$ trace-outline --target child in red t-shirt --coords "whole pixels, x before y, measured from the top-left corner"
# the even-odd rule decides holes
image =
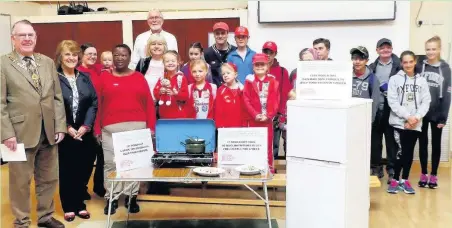
[[[189,106],[187,110],[189,118],[202,119],[214,119],[214,105],[217,89],[216,85],[206,81],[206,77],[209,69],[208,64],[203,60],[195,60],[190,63],[190,67],[195,83],[188,85],[189,95]]]
[[[268,62],[268,58],[265,54],[259,53],[252,58],[254,74],[247,76],[245,82],[243,93],[243,98],[245,107],[250,117],[248,123],[248,127],[267,127],[268,131],[268,162],[271,172],[274,172],[273,159],[273,119],[277,113],[279,98],[278,82],[273,75],[268,74],[269,67]]]
[[[163,56],[163,62],[165,69],[164,73],[164,77],[160,78],[157,83],[153,90],[154,96],[159,103],[159,115],[161,119],[168,119],[187,118],[186,104],[188,97],[188,88],[187,81],[183,74],[178,71],[178,62],[179,56],[177,52],[173,51],[167,51]]]
[[[217,92],[217,96],[215,100],[215,106],[214,117],[217,128],[240,127],[247,126],[246,120],[247,113],[244,108],[243,101],[243,85],[237,82],[237,66],[232,63],[224,63],[221,67],[221,71],[224,83],[225,84],[221,85]]]

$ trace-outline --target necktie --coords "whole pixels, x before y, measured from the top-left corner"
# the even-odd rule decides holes
[[[33,59],[31,57],[27,56],[22,59],[25,61],[26,65],[26,67],[34,83],[35,88],[39,91],[37,92],[41,92],[41,84],[40,77],[38,73],[37,69],[33,63],[32,64]]]

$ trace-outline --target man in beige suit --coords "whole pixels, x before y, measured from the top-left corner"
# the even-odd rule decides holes
[[[12,29],[12,40],[15,51],[1,57],[1,142],[15,152],[18,143],[23,143],[26,150],[27,162],[9,162],[9,189],[12,212],[15,217],[14,227],[27,227],[31,226],[30,213],[30,184],[33,174],[36,184],[38,227],[64,228],[63,224],[52,217],[54,210],[53,198],[58,182],[58,160],[57,145],[64,137],[67,130],[65,113],[59,81],[54,63],[50,58],[34,52],[37,36],[30,22],[25,20],[15,23]]]

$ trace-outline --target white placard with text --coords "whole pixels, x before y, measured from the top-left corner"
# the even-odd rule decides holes
[[[218,166],[227,165],[254,165],[263,168],[267,168],[268,164],[267,153],[267,134],[268,136],[267,128],[258,127],[252,128],[218,128]]]
[[[140,129],[142,130],[137,130],[115,133],[112,134],[115,157],[116,167],[118,172],[146,167],[149,167],[151,164],[151,159],[154,153],[152,138],[150,129]]]
[[[340,100],[352,98],[352,61],[298,61],[296,87],[297,99],[327,99]]]

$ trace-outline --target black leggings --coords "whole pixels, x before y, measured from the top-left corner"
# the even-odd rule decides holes
[[[394,132],[394,136],[397,148],[395,165],[394,170],[394,179],[399,180],[401,171],[402,173],[402,179],[408,180],[410,171],[413,160],[414,148],[417,140],[419,136],[420,132],[413,130],[403,130],[395,128]]]
[[[428,174],[427,168],[428,160],[428,128],[429,122],[431,127],[431,135],[432,149],[431,158],[432,166],[431,175],[437,175],[438,168],[440,160],[441,152],[441,148],[442,128],[437,127],[438,123],[432,122],[424,119],[423,121],[421,134],[419,138],[419,154],[421,165],[422,170],[422,174]]]

